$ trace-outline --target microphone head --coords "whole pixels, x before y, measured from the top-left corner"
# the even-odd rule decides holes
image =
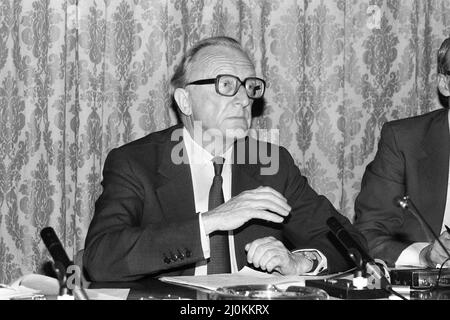
[[[366,262],[373,260],[369,254],[365,251],[353,237],[338,220],[336,217],[331,217],[326,220],[326,223],[331,231],[344,248],[347,254],[354,262],[359,268]]]
[[[394,196],[394,201],[393,201],[395,206],[402,207],[400,208],[404,209],[408,208],[408,196],[396,196],[395,198]]]
[[[52,227],[47,227],[42,229],[40,233],[42,239],[44,243],[55,263],[61,263],[64,268],[66,268],[72,264],[71,260],[68,257],[57,235]]]
[[[51,247],[54,245],[59,243],[60,245],[60,242],[53,228],[51,227],[46,227],[41,230],[40,235],[44,243],[47,248]]]

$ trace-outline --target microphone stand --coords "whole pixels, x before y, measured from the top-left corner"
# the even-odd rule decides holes
[[[330,217],[326,222],[331,231],[346,250],[348,255],[355,264],[356,266],[356,270],[354,276],[354,281],[355,287],[361,289],[367,285],[367,281],[362,282],[362,278],[367,278],[367,273],[378,281],[379,288],[397,296],[404,300],[408,300],[402,295],[393,290],[389,281],[383,273],[382,268],[379,267],[371,256],[354,241],[352,237],[338,221],[335,217]]]
[[[70,288],[69,289],[71,294],[73,295],[75,300],[89,300],[89,298],[81,283],[80,282],[80,286],[79,286],[75,283],[69,286],[67,284],[67,279],[66,277],[65,287],[72,287]],[[67,273],[68,275],[67,269],[65,273],[67,277]]]
[[[356,266],[353,276],[353,285],[360,290],[366,288],[368,283],[367,278],[367,273],[366,264],[363,259],[360,253],[356,250],[352,248],[348,250],[348,254],[349,256],[355,264]]]
[[[75,300],[90,300],[86,292],[82,286],[78,286],[77,284],[73,284],[73,288],[69,288],[67,284],[68,276],[67,271],[62,262],[56,261],[57,262],[50,264],[52,265],[47,266],[45,271],[48,276],[55,277],[58,281],[59,287],[59,291],[58,296],[63,296],[67,294],[73,296]]]
[[[379,287],[383,290],[398,297],[403,300],[408,300],[407,298],[393,289],[392,286],[389,281],[383,273],[383,267],[378,265],[375,261],[367,261],[364,263],[367,274],[368,274],[373,277],[377,280],[379,281]]]
[[[77,283],[67,285],[69,284],[67,282],[70,278],[77,277],[77,274],[67,274],[70,272],[71,266],[75,266],[69,258],[55,232],[53,228],[47,227],[41,230],[40,234],[43,241],[54,261],[55,265],[55,271],[60,287],[60,295],[62,295],[66,292],[73,295],[76,300],[90,300],[85,290],[83,289],[82,284],[79,287]]]
[[[407,194],[406,196],[402,197],[396,198],[396,204],[405,210],[408,210],[419,221],[423,230],[430,232],[433,236],[433,238],[437,241],[444,251],[449,259],[450,259],[450,253],[430,226],[420,213],[420,212],[416,207],[413,202]],[[429,235],[427,235],[428,241],[429,239]]]
[[[66,293],[67,295],[67,288],[66,283],[67,281],[66,270],[61,262],[57,261],[55,261],[54,266],[54,270],[57,276],[57,278],[59,285],[59,296],[64,296]]]

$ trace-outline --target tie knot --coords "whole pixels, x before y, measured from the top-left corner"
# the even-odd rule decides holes
[[[216,157],[212,159],[214,167],[215,176],[221,176],[222,171],[224,162],[225,159],[222,157]]]

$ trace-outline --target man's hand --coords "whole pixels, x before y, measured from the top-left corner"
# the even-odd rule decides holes
[[[420,253],[419,258],[421,263],[431,267],[435,268],[437,264],[442,264],[448,257],[445,251],[437,241],[432,241],[434,242],[423,249]],[[450,251],[450,234],[446,231],[441,234],[439,238],[445,247]]]
[[[277,223],[283,222],[285,217],[288,216],[291,209],[283,195],[272,188],[268,187],[258,187],[257,189],[245,191],[214,209],[202,214],[202,218],[206,234],[209,234],[217,230],[224,231],[234,230],[240,227],[251,219],[260,219]]]
[[[247,252],[247,261],[252,264],[257,268],[260,268],[268,272],[276,271],[284,275],[300,275],[312,271],[312,262],[300,253],[292,253],[288,250],[286,248],[282,242],[272,237],[267,237],[265,238],[258,239],[246,245],[245,249]]]

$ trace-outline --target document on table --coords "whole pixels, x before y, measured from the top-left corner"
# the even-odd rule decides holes
[[[221,274],[197,276],[182,276],[162,277],[158,279],[161,281],[174,284],[211,290],[217,290],[218,288],[241,285],[275,285],[281,289],[285,289],[291,286],[305,286],[305,280],[319,280],[339,276],[339,274],[330,274],[318,276],[307,275],[297,276],[286,276],[270,274],[264,272],[260,272],[247,267],[245,267],[238,272],[231,274]]]
[[[111,288],[105,288],[103,289],[85,289],[87,295],[90,300],[126,300],[130,291],[130,289],[125,289],[119,288],[121,289]]]
[[[59,296],[59,283],[57,279],[39,274],[28,274],[19,278],[10,285],[4,284],[0,284],[0,300],[19,299],[45,298],[45,296],[56,296],[58,300],[74,300],[74,295],[65,295]],[[100,289],[85,289],[86,294],[90,300],[126,300],[129,294],[130,290],[129,288],[125,289],[119,288],[104,288]]]
[[[36,290],[22,286],[12,286],[8,285],[0,284],[0,300],[20,299],[31,298],[39,294],[41,292],[38,290]]]

